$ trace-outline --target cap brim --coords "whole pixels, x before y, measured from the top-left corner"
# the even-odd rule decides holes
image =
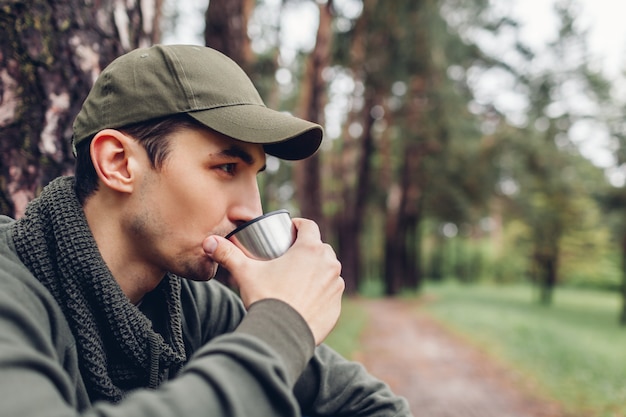
[[[315,153],[320,146],[323,136],[323,128],[319,125],[260,105],[240,104],[190,112],[188,114],[206,126],[225,135],[244,142],[262,144],[266,153],[287,160],[298,160],[306,158]]]

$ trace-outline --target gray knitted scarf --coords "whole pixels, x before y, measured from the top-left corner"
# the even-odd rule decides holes
[[[127,391],[140,387],[156,387],[167,374],[178,371],[186,359],[182,334],[180,299],[180,279],[169,273],[150,295],[150,302],[160,303],[162,311],[168,311],[168,323],[160,325],[161,334],[154,331],[151,322],[124,294],[101,257],[73,188],[74,177],[64,177],[52,181],[28,207],[24,217],[14,223],[12,233],[18,255],[34,276],[48,288],[63,311],[76,339],[81,372],[91,400],[120,401]]]

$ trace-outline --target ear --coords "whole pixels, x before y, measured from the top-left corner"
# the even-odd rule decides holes
[[[132,192],[136,175],[137,163],[136,158],[137,144],[134,140],[118,130],[110,129],[106,129],[97,133],[93,139],[90,146],[90,150],[92,162],[100,181],[109,188],[118,191],[127,193]]]

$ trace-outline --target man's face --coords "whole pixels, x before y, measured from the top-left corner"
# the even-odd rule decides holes
[[[170,151],[162,168],[157,171],[150,167],[147,157],[140,163],[149,165],[142,167],[131,210],[132,215],[127,217],[125,228],[134,247],[139,261],[149,263],[156,268],[195,280],[207,280],[213,276],[217,267],[205,254],[200,244],[210,234],[225,235],[240,224],[262,214],[257,178],[258,173],[265,168],[265,154],[261,145],[240,142],[211,131],[184,129],[173,135],[170,140]]]

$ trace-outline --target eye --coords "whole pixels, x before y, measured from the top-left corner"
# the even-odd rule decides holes
[[[230,175],[234,175],[234,174],[236,170],[236,163],[227,163],[225,164],[221,164],[216,168]]]

